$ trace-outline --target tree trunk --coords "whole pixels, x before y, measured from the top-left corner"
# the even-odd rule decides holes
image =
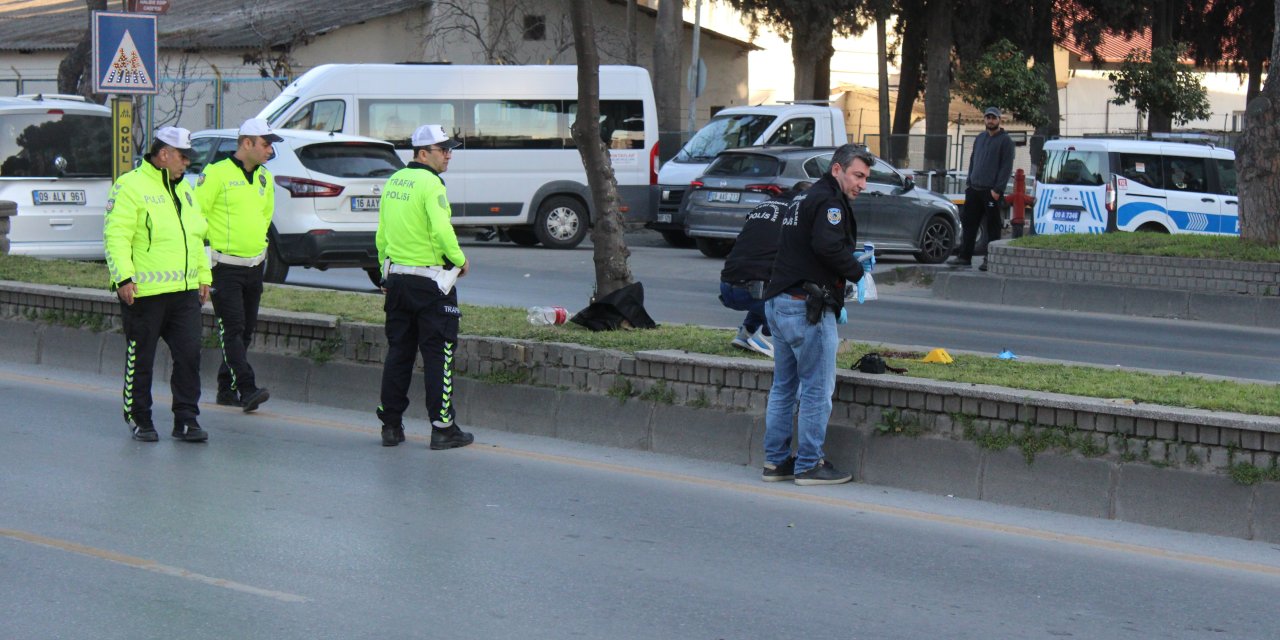
[[[1033,40],[1035,44],[1032,53],[1034,60],[1033,69],[1039,72],[1049,90],[1041,107],[1042,114],[1048,119],[1047,123],[1035,129],[1030,150],[1034,173],[1038,175],[1044,141],[1060,136],[1060,110],[1056,77],[1056,65],[1054,57],[1053,12],[1054,0],[1035,0],[1031,7],[1033,24]]]
[[[1175,22],[1175,12],[1173,0],[1152,0],[1152,22],[1151,27],[1152,51],[1172,44],[1173,32],[1173,26]],[[1148,134],[1159,132],[1171,132],[1173,120],[1172,116],[1163,109],[1154,106],[1148,114]]]
[[[1247,64],[1248,71],[1246,97],[1246,105],[1260,95],[1264,66],[1264,60],[1260,59],[1250,59]]]
[[[94,94],[92,90],[93,84],[90,72],[92,50],[92,16],[94,11],[105,11],[107,7],[107,0],[86,0],[87,11],[86,30],[81,39],[58,65],[57,86],[58,93],[73,95],[81,95],[97,103],[103,104],[107,96]]]
[[[653,48],[653,86],[659,126],[659,159],[664,162],[673,157],[683,144],[680,103],[680,89],[684,84],[680,70],[683,22],[682,15],[682,3],[678,0],[661,0],[658,5]]]
[[[920,79],[923,72],[923,54],[924,49],[921,45],[926,35],[922,12],[915,12],[911,17],[901,16],[905,20],[901,49],[899,86],[892,127],[892,154],[895,166],[905,167],[910,164],[909,153],[910,149],[909,136],[912,123],[914,105],[920,95],[921,87]]]
[[[636,28],[637,0],[628,0],[626,16],[627,48],[627,64],[633,66],[637,64],[637,50],[636,43],[637,39]]]
[[[1275,151],[1280,145],[1280,79],[1272,72],[1260,95],[1248,104],[1245,126],[1237,150],[1240,232],[1242,240],[1274,247],[1280,245],[1280,156]],[[1280,30],[1273,37],[1271,60],[1280,60]],[[1275,3],[1276,24],[1280,25],[1280,3]]]
[[[833,53],[834,16],[806,14],[792,23],[791,46],[793,60],[794,74],[793,96],[795,100],[828,100],[830,95],[829,90],[829,63]]]
[[[634,281],[628,263],[629,251],[625,243],[616,179],[609,155],[599,131],[599,59],[594,38],[595,30],[588,0],[572,0],[569,7],[575,43],[578,83],[578,113],[570,132],[579,150],[588,179],[595,213],[591,230],[596,279],[595,297],[602,297]]]
[[[948,118],[951,76],[950,59],[953,42],[952,22],[953,0],[928,0],[926,12],[928,17],[927,66],[927,80],[925,93],[926,133],[924,171],[946,172],[947,168],[948,134],[949,123]],[[940,185],[933,184],[929,187],[942,192]]]
[[[877,48],[878,108],[878,120],[879,142],[877,153],[896,167],[902,167],[894,161],[890,155],[889,134],[890,130],[888,62],[886,24],[885,11],[881,10],[876,13]]]

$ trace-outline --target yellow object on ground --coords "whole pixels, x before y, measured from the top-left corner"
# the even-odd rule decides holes
[[[952,363],[954,360],[945,349],[938,348],[929,352],[921,361],[929,363]]]

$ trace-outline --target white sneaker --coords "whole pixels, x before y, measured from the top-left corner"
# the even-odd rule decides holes
[[[748,342],[752,334],[748,334],[743,327],[740,327],[736,336],[732,341],[733,346],[746,350],[752,350],[752,349]]]
[[[774,351],[772,343],[770,339],[763,335],[762,329],[758,329],[754,334],[750,335],[747,341],[748,349],[762,354],[770,358],[774,358]]]

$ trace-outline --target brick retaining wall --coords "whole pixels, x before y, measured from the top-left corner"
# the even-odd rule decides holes
[[[1280,263],[1262,263],[1219,260],[1124,255],[1103,253],[1044,250],[1010,246],[1006,243],[993,243],[989,248],[989,269],[991,273],[1009,277],[1077,283],[1105,284],[1157,289],[1222,294],[1280,297]]]

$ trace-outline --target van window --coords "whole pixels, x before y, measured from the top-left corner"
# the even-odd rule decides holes
[[[600,136],[609,149],[644,149],[644,125],[643,102],[639,100],[601,100],[600,105]],[[576,122],[577,106],[576,101],[565,102],[569,124]],[[577,149],[576,144],[566,128],[564,145],[565,149]]]
[[[1238,195],[1237,177],[1234,159],[1217,159],[1219,183],[1216,193],[1227,195]]]
[[[815,121],[811,118],[796,118],[783,122],[767,142],[767,144],[782,145],[792,145],[810,147],[814,145],[815,127]]]
[[[1121,153],[1119,157],[1120,169],[1120,176],[1125,178],[1134,183],[1140,184],[1153,189],[1163,189],[1163,173],[1161,156],[1152,154],[1130,153]]]
[[[561,102],[557,101],[530,101],[497,100],[469,103],[473,125],[465,135],[465,149],[557,149],[564,148],[560,125]]]
[[[345,113],[345,102],[341,100],[322,100],[309,103],[287,120],[280,128],[312,130],[330,132],[342,132]]]
[[[410,149],[412,132],[419,126],[426,124],[439,124],[452,135],[457,135],[460,128],[456,120],[460,103],[445,101],[430,102],[419,100],[393,99],[363,99],[358,101],[360,117],[359,134],[391,142],[399,149]]]
[[[1168,190],[1194,192],[1204,192],[1207,188],[1207,173],[1206,158],[1201,158],[1174,156],[1168,156],[1164,158],[1165,174],[1166,179],[1164,187]]]
[[[1107,153],[1099,151],[1083,151],[1071,149],[1059,149],[1048,152],[1045,166],[1040,182],[1046,184],[1098,186],[1103,184],[1107,166]]]
[[[86,115],[51,113],[14,114],[0,115],[0,177],[109,177],[111,173],[111,117],[104,115]]]
[[[673,159],[674,162],[708,162],[723,150],[751,146],[772,124],[776,117],[771,115],[741,114],[715,117],[689,140]]]

